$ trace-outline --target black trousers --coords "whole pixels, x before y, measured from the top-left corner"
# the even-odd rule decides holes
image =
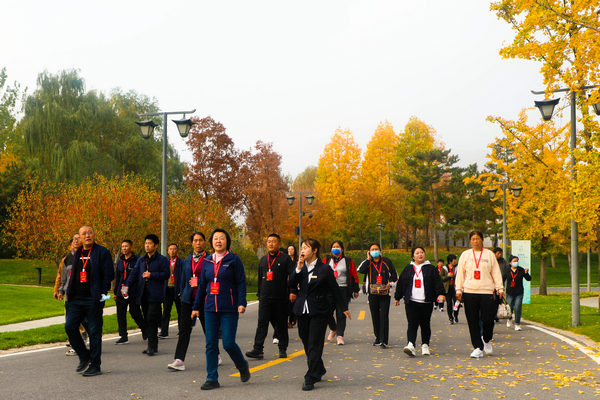
[[[467,320],[472,344],[474,348],[483,349],[482,334],[481,327],[483,331],[483,340],[488,343],[493,337],[494,321],[497,311],[497,303],[491,294],[480,294],[464,293],[463,298],[465,309],[465,313]],[[482,324],[480,328],[480,320]]]
[[[375,295],[369,294],[368,298],[375,338],[376,343],[381,343],[388,344],[389,332],[389,318],[390,296],[386,295]]]
[[[254,349],[262,352],[264,347],[264,342],[268,332],[269,323],[272,322],[274,327],[274,335],[279,341],[278,345],[280,350],[286,350],[288,346],[289,340],[287,325],[287,320],[288,316],[287,309],[287,303],[286,299],[262,299],[259,301],[258,320],[254,343]]]
[[[311,384],[319,381],[326,372],[322,358],[328,319],[328,314],[313,315],[315,316],[303,315],[297,317],[298,325],[298,334],[302,341],[307,359],[308,369],[304,377],[306,383]]]
[[[345,332],[347,320],[346,322],[346,315],[339,311],[340,309],[336,307],[335,303],[332,296],[330,306],[331,309],[330,314],[328,321],[328,325],[331,330],[336,332],[337,336],[343,337]],[[340,291],[342,295],[344,302],[341,306],[342,311],[347,310],[352,295],[351,288],[347,287],[340,287]]]
[[[193,328],[192,323],[194,322],[191,318],[192,308],[192,304],[181,302],[181,312],[179,320],[179,334],[175,352],[174,358],[184,361],[186,355],[190,340],[190,336]],[[203,329],[204,331],[204,314],[203,309],[201,313],[202,318],[201,319]]]
[[[417,332],[418,328],[421,327],[421,343],[429,345],[431,336],[431,329],[430,322],[433,309],[433,303],[420,303],[412,301],[405,302],[405,309],[408,322],[407,336],[407,340],[414,345],[416,344]]]
[[[136,313],[133,309],[135,308],[135,304],[132,298],[125,299],[121,296],[115,296],[116,310],[118,326],[119,335],[123,338],[128,338],[127,323],[127,310],[129,306],[130,314],[140,329],[144,331],[144,322],[143,318],[139,312]]]
[[[86,298],[75,298],[65,302],[66,314],[65,331],[69,339],[71,346],[76,352],[79,357],[80,361],[90,360],[90,365],[100,368],[101,362],[102,340],[103,314],[104,303],[87,296]],[[80,325],[85,321],[84,325],[89,337],[90,343],[90,350],[87,349],[79,330]]]
[[[446,293],[447,312],[449,320],[454,320],[458,319],[458,317],[460,306],[459,307],[455,312],[453,308],[456,300],[456,294],[454,286],[450,285],[447,294]]]
[[[179,326],[179,317],[181,310],[181,301],[179,297],[175,295],[175,288],[167,286],[166,291],[165,299],[163,303],[162,315],[161,330],[161,336],[168,336],[169,326],[171,318],[171,312],[173,303],[175,303],[177,313],[178,317],[178,328]]]
[[[158,327],[160,323],[162,314],[161,313],[161,302],[149,302],[145,294],[142,299],[142,303],[141,306],[145,323],[145,331],[148,338],[148,349],[154,350],[156,352],[158,349]]]

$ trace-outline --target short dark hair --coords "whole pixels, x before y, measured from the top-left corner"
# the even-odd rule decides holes
[[[517,259],[518,261],[519,257],[515,255],[511,255],[509,258],[509,263],[513,261],[515,259]]]
[[[484,238],[482,232],[475,230],[474,230],[469,233],[469,240],[474,236],[476,235],[480,237],[483,241]]]
[[[450,264],[453,260],[457,259],[457,256],[454,254],[449,254],[447,257],[447,263]]]
[[[214,234],[217,233],[224,233],[226,237],[226,249],[229,250],[230,250],[231,242],[231,238],[228,232],[225,230],[221,228],[216,228],[211,234],[210,239],[209,237],[209,242],[212,248]]]
[[[168,248],[172,246],[176,246],[174,247],[178,248],[178,245],[175,243],[171,243],[166,247]]]
[[[278,239],[278,241],[282,242],[281,241],[281,237],[276,233],[272,233],[270,234],[269,234],[267,238],[272,237],[274,237]]]
[[[159,243],[159,239],[157,235],[153,234],[149,234],[145,236],[144,241],[149,240],[150,240],[156,245],[160,244]]]
[[[193,240],[196,235],[200,235],[204,241],[205,240],[206,240],[205,236],[202,232],[196,231],[195,231],[191,234],[190,238],[190,242],[193,242]]]
[[[414,248],[413,246],[411,253],[411,257],[415,258],[414,257],[414,254],[417,249],[421,249],[425,254],[425,249],[423,247],[419,246],[415,246]]]
[[[438,259],[437,262],[439,263],[440,262],[444,263],[446,262],[442,259]]]
[[[497,247],[493,249],[493,253],[502,252],[503,252],[502,248],[498,247]]]
[[[121,244],[123,243],[127,243],[131,246],[133,246],[133,244],[132,240],[128,239],[123,239],[125,240],[122,240]]]
[[[373,243],[369,244],[368,248],[369,250],[372,246],[376,245],[379,249],[381,252],[381,249],[380,244],[376,242],[371,242]]]
[[[319,242],[315,239],[309,238],[302,240],[302,244],[307,244],[312,249],[317,251],[317,258],[320,258],[320,250],[321,246]]]
[[[344,245],[342,241],[340,240],[336,240],[332,242],[330,248],[332,248],[334,244],[338,244],[341,248],[343,254],[344,250]]]

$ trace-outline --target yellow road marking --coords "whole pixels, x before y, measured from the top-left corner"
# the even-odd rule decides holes
[[[301,355],[305,354],[304,350],[301,350],[287,356],[289,357],[286,358],[281,358],[267,362],[267,363],[259,365],[250,369],[250,372],[253,373],[261,370],[290,360]],[[232,374],[229,376],[236,377],[240,377],[240,372]]]
[[[358,320],[364,320],[365,318],[366,313],[364,310],[360,311],[357,319]]]

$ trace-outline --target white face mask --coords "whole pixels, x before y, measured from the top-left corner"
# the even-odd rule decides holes
[[[516,268],[516,267],[520,266],[519,265],[518,261],[514,261],[512,264],[512,266]]]

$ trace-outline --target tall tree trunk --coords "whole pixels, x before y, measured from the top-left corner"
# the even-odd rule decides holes
[[[571,256],[570,252],[568,253],[567,254],[568,261],[569,271],[571,271]]]
[[[433,225],[432,230],[433,236],[434,254],[434,258],[437,263],[438,257],[438,237],[436,228]]]
[[[540,277],[539,294],[544,296],[547,295],[547,291],[546,272],[546,260],[547,256],[542,254],[540,264]]]
[[[551,266],[554,270],[556,267],[556,261],[555,254],[551,254]]]

